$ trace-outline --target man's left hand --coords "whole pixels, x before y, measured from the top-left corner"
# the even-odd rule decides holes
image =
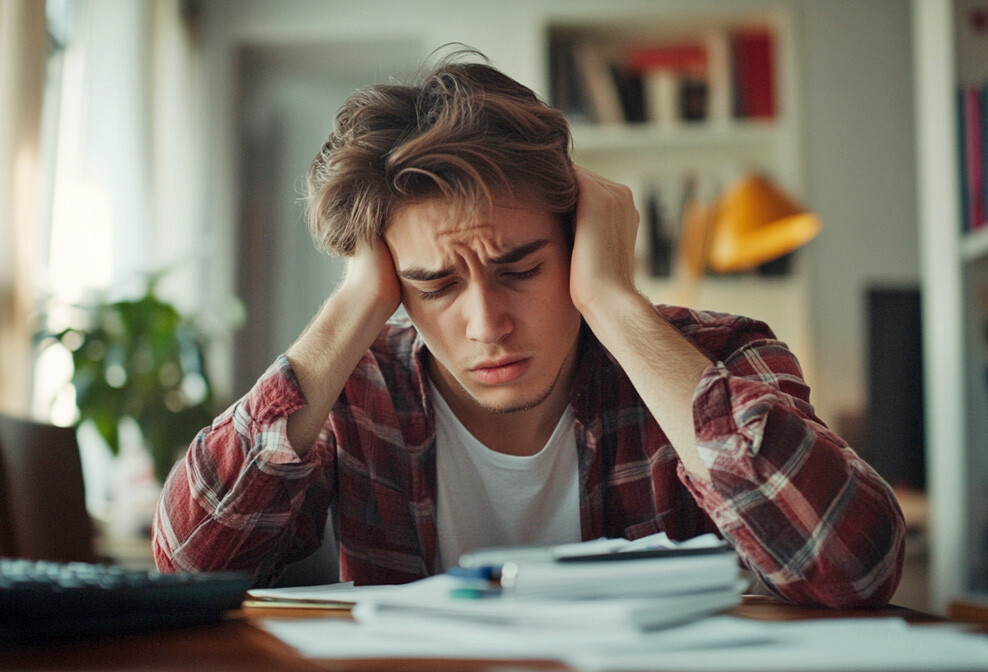
[[[575,231],[570,273],[570,293],[575,306],[585,315],[596,303],[618,292],[636,292],[634,281],[634,254],[639,218],[639,214],[635,207],[631,190],[626,186],[606,179],[577,165],[575,169],[579,194],[574,227]]]

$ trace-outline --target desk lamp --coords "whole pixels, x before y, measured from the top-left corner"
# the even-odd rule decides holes
[[[684,215],[678,265],[680,274],[685,276],[686,295],[692,298],[699,278],[709,269],[722,274],[751,269],[778,258],[804,245],[819,232],[821,225],[819,218],[796,203],[777,186],[763,176],[748,174],[732,184],[711,207],[697,201],[687,204]]]

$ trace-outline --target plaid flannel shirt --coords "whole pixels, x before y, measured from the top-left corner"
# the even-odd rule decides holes
[[[733,544],[743,562],[771,591],[793,602],[842,606],[888,601],[900,579],[904,538],[903,517],[890,487],[815,415],[797,359],[764,323],[742,317],[659,305],[658,312],[713,360],[694,393],[694,420],[699,453],[710,470],[710,483],[690,475],[623,371],[586,328],[571,394],[579,456],[580,522],[584,541],[604,536],[633,539],[663,530],[676,540],[715,530]],[[153,550],[159,568],[172,571],[249,570],[261,585],[274,579],[286,564],[317,549],[331,503],[340,547],[340,578],[362,584],[405,583],[437,572],[435,418],[428,388],[426,350],[412,325],[390,322],[356,367],[311,451],[301,458],[291,448],[286,433],[287,416],[307,402],[287,358],[281,356],[248,393],[198,435],[167,481],[155,520]]]

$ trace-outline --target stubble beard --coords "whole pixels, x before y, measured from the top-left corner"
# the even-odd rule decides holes
[[[555,377],[546,390],[535,399],[521,404],[505,406],[493,406],[485,403],[468,390],[459,380],[454,377],[457,384],[466,397],[471,400],[479,407],[485,411],[501,415],[505,415],[532,410],[538,407],[546,401],[552,394],[555,390],[562,374],[563,367],[560,368]]]

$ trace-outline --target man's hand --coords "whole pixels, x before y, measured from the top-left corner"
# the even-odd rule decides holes
[[[668,438],[688,471],[696,477],[709,480],[709,471],[697,452],[692,406],[694,392],[710,362],[691,342],[658,315],[651,302],[637,291],[634,282],[634,250],[639,218],[630,189],[578,167],[576,172],[580,193],[577,207],[570,275],[570,296],[590,328],[626,372],[635,388]]]
[[[337,293],[346,295],[350,300],[375,306],[381,313],[386,315],[381,323],[382,329],[384,323],[397,309],[401,301],[401,287],[394,267],[394,263],[388,247],[383,239],[378,238],[370,243],[360,243],[353,256],[349,258],[344,279]]]
[[[634,254],[639,218],[630,189],[577,166],[575,170],[579,189],[579,195],[574,226],[575,231],[570,273],[570,293],[575,306],[585,315],[602,301],[607,302],[618,294],[636,293],[634,282]]]

